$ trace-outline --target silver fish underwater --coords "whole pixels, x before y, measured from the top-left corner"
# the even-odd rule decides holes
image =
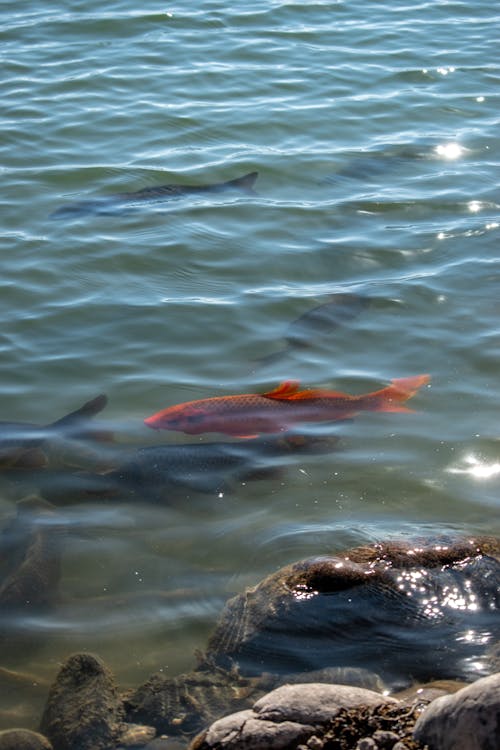
[[[298,349],[302,349],[311,346],[319,340],[323,340],[329,337],[339,328],[355,318],[368,307],[371,301],[368,296],[352,293],[336,293],[329,296],[326,302],[309,309],[290,323],[284,333],[285,347],[277,351],[254,360],[261,364],[271,364]]]
[[[312,455],[328,453],[336,449],[339,438],[335,436],[316,436],[289,435],[285,436],[250,440],[243,442],[208,442],[168,444],[145,446],[127,451],[123,455],[116,451],[115,466],[103,472],[41,472],[39,488],[43,497],[56,505],[62,505],[85,498],[94,497],[110,498],[114,501],[142,501],[162,504],[177,499],[181,500],[191,493],[213,495],[230,490],[236,483],[280,477],[286,466],[294,463],[296,455]]]
[[[254,185],[259,173],[255,171],[231,180],[203,185],[184,184],[168,184],[144,188],[136,191],[118,193],[93,199],[70,203],[62,206],[50,215],[50,219],[71,219],[91,214],[104,215],[111,215],[122,212],[127,209],[136,208],[144,204],[158,203],[187,196],[224,193],[235,190],[251,195],[255,194]]]

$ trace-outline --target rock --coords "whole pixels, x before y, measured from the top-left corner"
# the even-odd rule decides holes
[[[206,733],[202,741],[195,745],[196,739],[190,747],[199,750],[208,750],[208,748],[225,748],[229,750],[256,750],[264,748],[271,750],[279,750],[295,746],[309,737],[314,732],[314,726],[288,721],[279,722],[269,721],[256,717],[252,710],[246,710],[231,715],[215,722]]]
[[[416,703],[428,704],[436,698],[456,692],[469,684],[462,681],[442,680],[437,680],[424,684],[415,684],[403,691],[393,694],[393,697],[409,705]]]
[[[500,750],[500,673],[481,679],[451,695],[438,698],[429,704],[417,721],[414,730],[414,737],[418,742],[428,745],[431,750]]]
[[[69,657],[61,669],[49,693],[46,707],[41,722],[41,730],[51,741],[55,750],[110,750],[115,747],[122,730],[123,707],[115,686],[113,675],[100,659],[88,653],[79,653]]]
[[[266,672],[277,674],[298,673],[326,667],[363,667],[378,674],[393,689],[402,688],[415,681],[427,682],[430,678],[471,680],[471,664],[484,676],[491,673],[491,662],[487,652],[492,643],[500,638],[499,606],[500,539],[481,538],[476,540],[441,539],[437,544],[393,542],[352,549],[340,554],[315,557],[291,564],[273,573],[255,586],[229,600],[210,639],[205,659],[228,671],[236,666],[241,675],[251,677]],[[484,638],[464,639],[463,632],[480,629],[489,635]]]
[[[52,746],[48,739],[39,733],[24,729],[12,729],[8,730],[0,731],[0,750],[52,750]]]
[[[380,750],[384,750],[387,748],[392,748],[395,743],[399,740],[399,736],[395,733],[391,731],[385,730],[375,730],[372,736],[373,739],[376,743]]]
[[[162,673],[155,673],[141,686],[129,694],[125,701],[128,721],[139,722],[154,726],[157,730],[170,736],[178,734],[194,734],[223,716],[251,707],[257,699],[284,683],[303,683],[316,682],[354,685],[382,693],[386,686],[376,674],[357,668],[332,668],[279,676],[268,674],[252,678],[244,678],[235,670],[225,671],[212,664],[212,669],[201,669],[171,678]]]
[[[158,732],[169,735],[182,734],[194,734],[221,716],[251,706],[255,699],[267,691],[259,690],[255,679],[240,678],[236,672],[225,672],[214,667],[214,671],[196,671],[171,678],[162,673],[155,673],[141,686],[129,695],[125,701],[128,721],[154,726]]]
[[[276,750],[283,748],[293,747],[312,738],[319,724],[326,724],[342,710],[361,706],[366,707],[375,707],[384,704],[398,704],[395,700],[365,689],[340,685],[331,685],[318,683],[283,685],[264,696],[254,703],[252,709],[238,712],[217,721],[205,732],[197,737],[190,746],[191,750],[216,750],[223,747],[227,750],[248,750],[262,748],[272,748]]]
[[[352,708],[358,706],[376,706],[386,703],[396,703],[395,700],[366,689],[342,685],[333,685],[318,683],[287,685],[279,687],[258,700],[253,706],[253,712],[261,719],[276,722],[291,721],[306,724],[323,724],[338,714],[342,708]]]
[[[120,747],[126,748],[139,746],[142,747],[147,744],[156,737],[156,730],[152,727],[134,724],[124,724],[119,738]]]
[[[378,746],[374,739],[370,737],[366,737],[360,739],[357,743],[356,750],[379,750]]]

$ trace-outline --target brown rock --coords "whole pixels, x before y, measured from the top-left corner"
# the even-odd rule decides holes
[[[110,750],[116,746],[123,714],[123,708],[116,689],[113,676],[109,670],[98,657],[85,653],[77,653],[66,660],[49,692],[47,703],[41,722],[41,731],[49,737],[55,750]]]
[[[0,750],[52,750],[52,746],[48,739],[41,734],[25,729],[12,729],[8,730],[0,731]]]

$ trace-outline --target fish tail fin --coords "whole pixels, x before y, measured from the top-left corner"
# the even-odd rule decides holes
[[[389,386],[370,395],[375,401],[374,411],[395,412],[410,412],[415,411],[402,405],[415,395],[423,385],[427,385],[430,381],[430,377],[427,373],[413,377],[394,379]]]
[[[253,195],[257,194],[254,189],[254,185],[257,179],[259,173],[256,170],[243,176],[229,181],[225,183],[225,187],[231,187],[236,188],[248,194]]]

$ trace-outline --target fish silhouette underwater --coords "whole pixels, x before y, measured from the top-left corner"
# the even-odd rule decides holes
[[[67,504],[68,494],[73,502],[75,498],[104,497],[127,501],[131,500],[165,504],[177,499],[184,499],[192,493],[211,494],[230,491],[238,483],[280,477],[284,469],[294,463],[297,456],[327,454],[336,450],[339,438],[335,436],[315,436],[275,435],[255,440],[232,442],[227,441],[150,445],[116,453],[115,466],[101,472],[44,473],[40,481],[40,491],[43,497],[56,505]]]
[[[358,316],[370,303],[370,297],[353,293],[336,293],[329,296],[327,301],[306,311],[290,323],[284,335],[286,347],[270,354],[258,358],[254,361],[263,365],[271,364],[296,350],[301,350],[329,337],[341,326]]]
[[[45,426],[21,422],[0,421],[0,470],[26,470],[42,468],[46,466],[48,460],[45,449],[48,443],[56,438],[89,440],[88,439],[106,440],[110,439],[110,433],[93,427],[88,424],[89,420],[103,410],[107,403],[107,398],[104,394],[100,395],[84,404],[76,410]]]
[[[239,191],[247,194],[254,195],[254,185],[259,173],[255,171],[234,179],[222,182],[203,185],[184,184],[170,184],[148,187],[135,191],[118,193],[94,199],[70,203],[62,206],[49,216],[53,219],[69,219],[91,214],[104,215],[110,215],[122,212],[124,209],[136,207],[146,204],[158,203],[182,197],[224,193],[232,191]]]
[[[425,375],[396,379],[387,387],[369,394],[351,395],[325,389],[314,389],[300,390],[297,381],[286,381],[273,390],[263,394],[246,394],[207,398],[171,406],[145,419],[145,424],[153,429],[173,430],[193,434],[212,432],[227,434],[236,437],[254,437],[261,434],[285,432],[301,424],[338,421],[350,418],[362,411],[410,412],[403,404],[415,395],[421,387],[429,383],[429,375]]]
[[[56,514],[56,509],[39,497],[29,496],[18,502],[16,515],[8,520],[0,532],[0,607],[2,614],[0,618],[0,634],[2,631],[10,610],[30,612],[54,604],[57,597],[60,574],[61,546],[65,536],[65,526]]]

